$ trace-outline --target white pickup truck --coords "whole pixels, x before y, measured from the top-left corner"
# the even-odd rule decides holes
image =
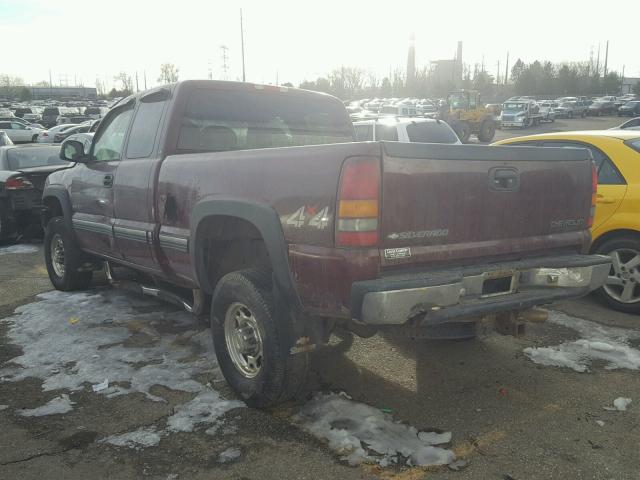
[[[500,118],[500,125],[502,128],[509,127],[513,127],[524,128],[539,124],[544,116],[540,113],[538,104],[534,101],[526,99],[528,100],[508,101],[502,105],[502,112]]]
[[[419,118],[387,117],[389,118],[366,120],[354,122],[355,136],[357,141],[395,141],[407,143],[411,142],[428,143],[462,144],[460,140],[452,128],[444,121],[435,119]]]

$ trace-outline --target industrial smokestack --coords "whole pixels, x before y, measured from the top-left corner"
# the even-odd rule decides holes
[[[415,34],[411,33],[409,37],[409,46],[407,64],[407,87],[413,84],[415,80],[416,73],[415,66]]]

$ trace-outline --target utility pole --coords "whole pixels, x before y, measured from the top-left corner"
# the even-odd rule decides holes
[[[598,47],[598,51],[596,65],[596,74],[598,77],[600,72],[599,70],[600,60],[600,56],[601,44],[599,43]]]
[[[222,44],[220,48],[222,52],[221,56],[222,62],[222,79],[227,81],[228,77],[228,47]],[[243,62],[243,82],[244,80],[244,60]]]
[[[136,92],[139,92],[138,74],[138,73],[136,70],[135,74],[136,82]]]
[[[605,59],[604,68],[604,72],[603,77],[606,77],[607,75],[608,57],[608,53],[609,41],[607,40],[606,46]]]
[[[504,85],[507,85],[508,81],[508,77],[509,61],[509,52],[507,52],[506,62],[505,75],[504,81]]]
[[[144,89],[147,90],[147,85],[146,70],[143,70],[144,84]]]
[[[49,69],[49,78],[50,96],[54,95],[53,94],[53,90],[52,79],[51,69]]]
[[[500,84],[500,61],[498,60],[497,65],[496,78],[495,82],[497,86],[498,85]]]
[[[244,83],[246,81],[245,66],[244,40],[243,20],[242,9],[240,9],[240,16],[241,38],[241,43],[242,65],[242,79]]]

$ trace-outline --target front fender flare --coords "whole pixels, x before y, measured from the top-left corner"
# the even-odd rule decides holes
[[[74,232],[73,228],[72,219],[73,211],[70,197],[67,190],[63,186],[53,185],[45,186],[43,193],[43,205],[47,198],[56,198],[60,204],[62,209],[64,221],[70,232]],[[47,228],[44,224],[44,216],[43,219],[43,228]]]

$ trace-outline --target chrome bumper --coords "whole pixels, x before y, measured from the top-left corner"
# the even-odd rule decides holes
[[[596,256],[600,261],[591,265],[553,268],[549,267],[492,269],[484,272],[461,276],[454,282],[419,287],[367,292],[363,295],[360,320],[365,323],[375,325],[393,325],[404,324],[408,319],[420,316],[424,317],[423,323],[436,324],[454,320],[459,317],[485,314],[508,310],[519,310],[560,300],[582,296],[604,285],[610,270],[610,261],[608,257]],[[511,278],[509,287],[498,293],[483,293],[485,280],[500,277]]]

